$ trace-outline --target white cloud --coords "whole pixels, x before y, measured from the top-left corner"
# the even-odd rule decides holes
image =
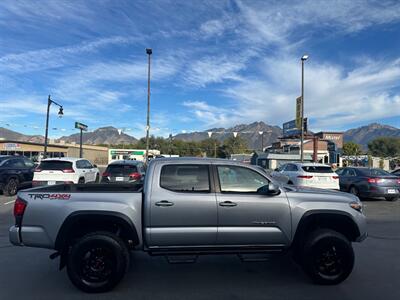
[[[115,37],[102,38],[88,42],[83,42],[77,45],[36,50],[15,54],[10,54],[0,57],[0,70],[4,72],[10,72],[23,73],[42,70],[59,67],[70,64],[74,65],[76,62],[76,56],[84,53],[88,53],[96,51],[100,48],[112,45],[118,45],[131,43],[135,41],[135,38],[128,37],[114,36]]]

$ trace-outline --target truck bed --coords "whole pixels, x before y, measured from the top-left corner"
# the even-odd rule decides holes
[[[98,184],[96,183],[88,183],[86,184],[61,184],[49,186],[45,186],[24,190],[24,192],[30,191],[31,192],[65,192],[72,193],[76,192],[83,193],[95,193],[99,192],[104,193],[117,193],[138,192],[142,192],[143,188],[143,184],[141,183],[137,184],[127,183]]]

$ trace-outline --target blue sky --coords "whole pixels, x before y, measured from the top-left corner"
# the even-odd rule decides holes
[[[379,122],[400,127],[400,1],[252,1],[248,0],[176,1],[159,0],[151,1],[106,0],[80,1],[49,0],[33,1],[2,0],[0,4],[0,126],[28,134],[43,134],[47,95],[64,105],[65,118],[58,119],[56,106],[52,108],[51,129],[50,136],[55,137],[74,133],[73,124],[78,121],[88,124],[91,129],[111,125],[137,137],[144,136],[146,116],[147,66],[146,47],[153,48],[151,111],[151,134],[164,136],[181,132],[262,121],[272,125],[279,125],[294,118],[296,97],[300,94],[300,57],[305,53],[311,55],[305,66],[305,115],[309,117],[311,130],[341,130],[374,122]]]

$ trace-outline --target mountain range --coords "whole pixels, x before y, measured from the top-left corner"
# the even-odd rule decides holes
[[[212,132],[211,137],[216,139],[222,141],[231,136],[236,132],[247,141],[249,148],[256,149],[261,149],[262,141],[265,148],[282,135],[282,129],[277,126],[271,126],[262,122],[253,122],[255,123],[238,125],[228,128],[212,128],[204,131],[176,134],[173,139],[188,141],[199,141],[209,138],[209,132]],[[378,137],[400,137],[400,129],[396,127],[375,123],[348,130],[344,132],[344,140],[356,142],[366,149],[368,142]],[[120,133],[117,128],[109,126],[110,127],[102,127],[97,129],[92,132],[84,132],[82,141],[86,144],[106,144],[110,145],[123,144],[131,144],[137,142],[137,138],[124,133]],[[33,142],[38,142],[40,143],[44,141],[44,137],[39,135],[26,135],[4,128],[0,127],[0,139],[9,140]],[[64,141],[68,143],[74,142],[79,143],[80,134],[78,133],[67,136],[60,137],[57,141]]]

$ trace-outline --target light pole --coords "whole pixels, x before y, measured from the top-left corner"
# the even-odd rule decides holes
[[[145,163],[148,164],[149,143],[149,139],[150,121],[150,69],[151,61],[152,49],[150,48],[146,48],[146,53],[148,56],[148,82],[147,101],[147,116],[146,135],[146,159]]]
[[[264,139],[264,132],[263,131],[259,131],[259,133],[261,136],[261,150],[263,153]]]
[[[47,158],[48,137],[48,133],[49,117],[50,108],[51,104],[55,104],[55,105],[59,106],[59,110],[58,114],[60,118],[63,116],[63,106],[52,100],[51,101],[51,97],[49,94],[48,99],[47,109],[46,120],[45,132],[44,151],[44,158]]]
[[[301,77],[301,146],[301,162],[305,161],[304,160],[304,63],[308,58],[309,56],[306,54],[301,57],[302,74]]]

